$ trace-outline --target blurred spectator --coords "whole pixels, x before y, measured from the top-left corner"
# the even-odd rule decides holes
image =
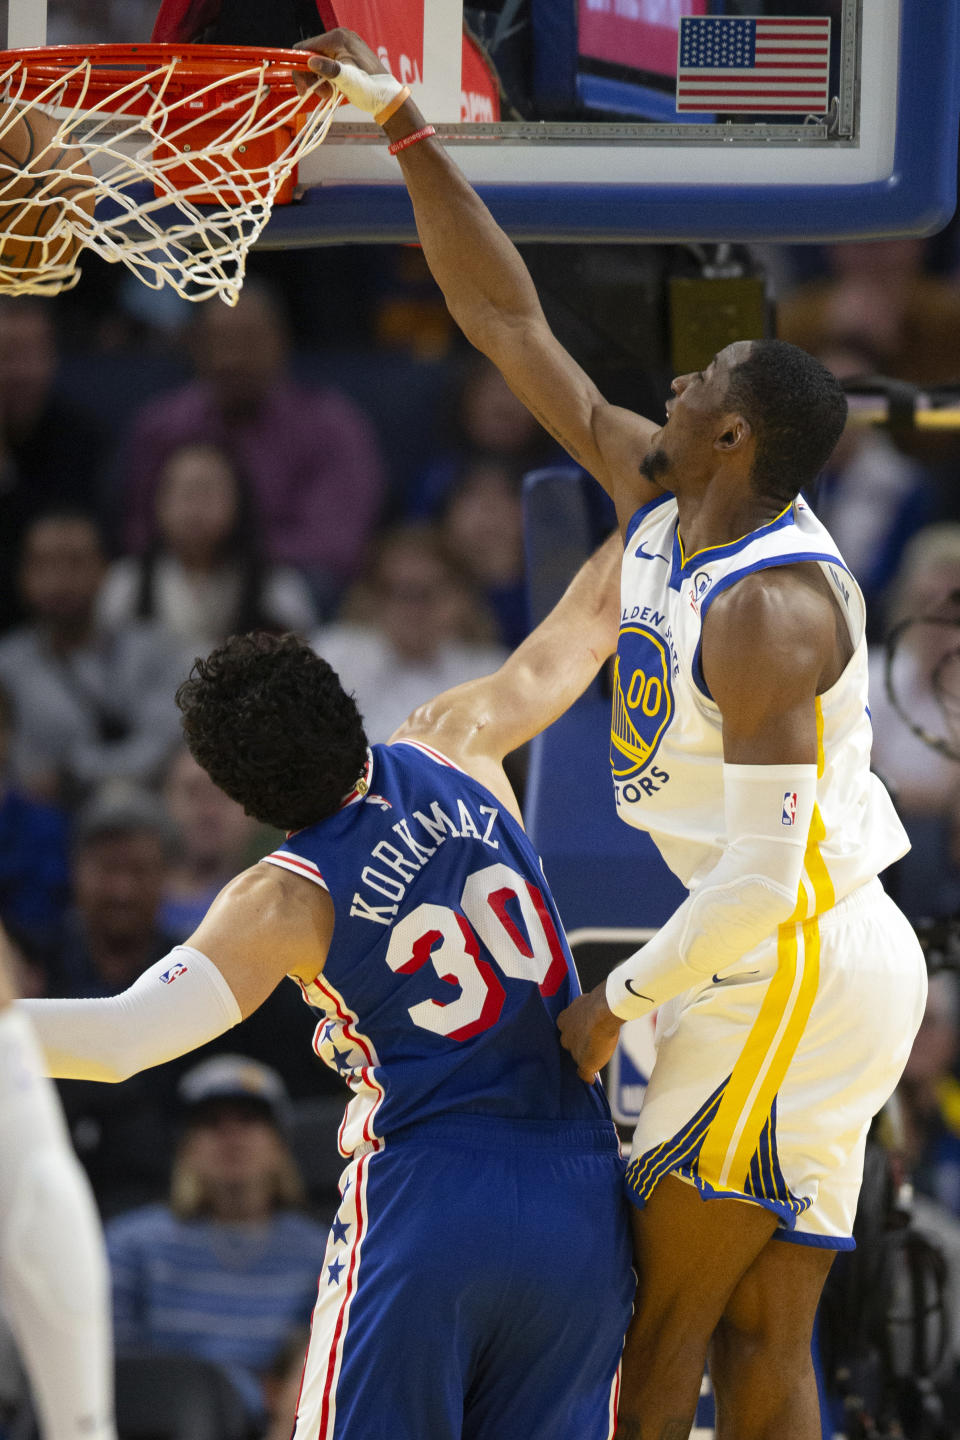
[[[569,458],[541,427],[521,401],[512,392],[498,370],[484,357],[472,352],[452,372],[453,380],[451,397],[441,412],[448,417],[446,435],[440,438],[440,457],[415,481],[407,500],[407,512],[412,519],[437,516],[461,472],[472,461],[485,459],[508,465],[521,474],[542,465]]]
[[[90,998],[118,994],[171,949],[174,941],[158,927],[158,912],[174,841],[173,830],[159,801],[148,792],[117,781],[100,791],[78,815],[75,826],[73,876],[75,907],[67,918],[51,961],[50,994],[69,997]],[[76,1081],[62,1081],[59,1087],[76,1148],[87,1170],[102,1210],[108,1213],[157,1197],[166,1183],[172,1144],[176,1066],[161,1066],[115,1085]]]
[[[115,1219],[106,1230],[113,1277],[115,1330],[118,1349],[189,1353],[221,1365],[228,1372],[255,1423],[266,1419],[265,1380],[296,1331],[298,1343],[315,1301],[327,1243],[326,1231],[303,1213],[303,1189],[292,1153],[284,1137],[286,1093],[277,1072],[237,1055],[222,1055],[191,1068],[181,1080],[180,1095],[186,1109],[186,1125],[175,1156],[169,1204],[152,1206]]]
[[[497,624],[498,638],[511,650],[521,642],[529,630],[527,606],[521,490],[522,477],[515,468],[492,459],[479,458],[466,463],[447,498],[441,526],[445,547],[483,594]]]
[[[882,618],[880,602],[911,536],[933,519],[937,499],[934,481],[923,467],[900,452],[884,431],[850,422],[846,428],[818,482],[812,501],[819,517],[830,532],[865,595],[870,638],[880,630]],[[880,373],[879,359],[864,347],[853,344],[828,347],[817,356],[841,381]]]
[[[778,336],[816,354],[838,343],[858,343],[878,355],[883,374],[915,383],[933,385],[960,381],[960,285],[925,272],[926,241],[913,239],[846,242],[827,248],[830,276],[805,283],[778,302]]]
[[[143,558],[123,558],[112,564],[101,596],[100,615],[114,627],[133,618],[160,621],[192,655],[205,655],[230,635],[260,628],[308,633],[318,620],[309,589],[301,574],[290,567],[266,565],[261,550],[262,524],[248,483],[227,451],[218,445],[189,443],[170,452],[160,472],[155,500],[155,521],[149,549]]]
[[[960,1215],[960,1083],[953,1072],[960,1053],[960,1038],[957,977],[948,972],[931,976],[925,1015],[898,1089],[906,1167],[917,1190],[942,1204],[955,1216]]]
[[[160,911],[160,924],[171,934],[186,937],[196,928],[217,893],[234,875],[261,856],[254,853],[258,836],[267,833],[211,780],[184,746],[171,761],[163,791],[168,813],[177,830],[179,842],[169,871]],[[270,847],[266,839],[259,849],[262,856]]]
[[[101,461],[103,437],[91,420],[58,397],[54,385],[58,362],[53,316],[48,302],[24,298],[0,297],[0,629],[5,629],[23,617],[15,582],[16,564],[25,530],[39,513],[64,506],[94,512],[98,507],[98,469]]]
[[[330,663],[348,690],[354,691],[370,742],[384,742],[414,708],[442,690],[493,671],[506,658],[506,650],[489,642],[490,628],[481,600],[459,567],[447,553],[434,526],[410,524],[386,533],[371,565],[367,589],[358,603],[359,620],[341,621],[321,629],[313,639],[314,648]]]
[[[298,566],[309,577],[319,598],[329,600],[355,572],[363,547],[375,523],[384,494],[383,468],[373,424],[351,399],[335,388],[307,388],[290,377],[287,328],[271,292],[260,282],[248,280],[236,309],[212,301],[198,307],[193,331],[196,380],[146,405],[135,421],[125,447],[123,469],[129,547],[140,554],[148,549],[155,494],[160,473],[171,452],[185,445],[206,442],[227,449],[250,479],[263,523],[265,552],[269,560]]]
[[[95,522],[80,513],[60,512],[35,519],[25,535],[20,577],[24,602],[31,621],[0,641],[0,679],[12,697],[17,726],[12,754],[14,774],[31,793],[70,804],[104,779],[115,777],[152,782],[179,738],[179,719],[173,696],[184,670],[181,657],[158,626],[137,620],[113,628],[97,622],[96,606],[107,569],[102,544]]]
[[[0,918],[5,926],[40,940],[50,938],[62,920],[68,894],[68,837],[66,817],[60,810],[33,800],[17,791],[9,782],[9,759],[14,723],[10,697],[0,686]]]
[[[118,994],[171,947],[172,937],[159,929],[158,910],[177,836],[160,801],[149,792],[121,781],[107,783],[79,812],[74,826],[73,888],[75,908],[65,923],[54,973],[54,994],[91,998]]]
[[[893,705],[886,687],[886,654],[883,645],[870,651],[870,712],[874,735],[872,765],[891,787],[909,828],[911,816],[943,814],[960,779],[958,764],[932,748],[912,733]],[[943,523],[921,529],[907,545],[890,593],[887,629],[908,618],[933,614],[960,586],[960,523]],[[960,632],[951,625],[917,624],[905,632],[897,647],[892,673],[893,688],[901,706],[916,724],[935,736],[947,736],[947,718],[934,693],[932,681],[937,664],[957,649]]]

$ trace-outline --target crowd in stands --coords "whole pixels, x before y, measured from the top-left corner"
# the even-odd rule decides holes
[[[0,916],[14,940],[24,994],[113,995],[190,934],[221,885],[275,842],[209,782],[181,744],[174,693],[193,660],[237,630],[295,629],[328,658],[357,696],[372,741],[383,741],[414,706],[441,689],[494,669],[527,631],[521,486],[525,472],[566,459],[489,365],[459,342],[416,251],[359,248],[343,256],[255,257],[238,307],[159,301],[93,262],[77,291],[55,302],[0,298]],[[310,1050],[314,1019],[291,984],[220,1044],[116,1086],[61,1084],[70,1130],[107,1219],[120,1347],[186,1350],[226,1366],[246,1409],[252,1436],[284,1433],[328,1236],[331,1178],[297,1178],[314,1142],[333,1150],[340,1087]],[[916,847],[890,881],[914,921],[960,913],[960,763],[921,740],[903,717],[960,748],[960,680],[955,717],[934,682],[960,646],[960,629],[938,623],[913,626],[898,649],[889,696],[883,636],[898,621],[937,611],[960,589],[960,442],[940,439],[935,446],[850,426],[811,499],[833,533],[869,600],[875,764],[892,788]],[[922,384],[960,382],[960,271],[948,245],[895,242],[779,256],[779,334],[808,347],[842,378],[877,373]],[[936,1214],[960,1224],[960,1005],[956,978],[945,973],[932,985],[929,1014],[899,1095],[903,1162]],[[298,1152],[288,1119],[298,1108],[322,1119]],[[62,9],[54,39],[70,38]]]

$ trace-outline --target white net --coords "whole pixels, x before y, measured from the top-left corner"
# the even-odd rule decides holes
[[[0,292],[53,294],[75,285],[80,243],[109,261],[123,263],[149,288],[172,287],[181,297],[198,302],[215,296],[235,305],[243,282],[247,253],[268,222],[273,204],[290,199],[297,163],[324,140],[338,102],[334,96],[320,102],[314,90],[297,91],[289,70],[255,52],[229,60],[184,55],[168,45],[128,46],[122,60],[88,46],[88,53],[57,57],[56,49],[28,53],[48,57],[43,63],[0,52],[0,148]],[[46,143],[22,165],[11,139],[25,118]],[[38,240],[38,206],[45,212],[42,240]],[[91,191],[97,202],[91,216]]]

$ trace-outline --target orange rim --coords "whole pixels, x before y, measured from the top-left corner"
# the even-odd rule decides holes
[[[110,92],[128,87],[140,69],[149,75],[173,60],[177,62],[165,84],[166,91],[188,91],[220,80],[226,86],[242,73],[249,82],[249,72],[264,66],[264,79],[274,90],[294,91],[293,71],[311,75],[306,52],[288,49],[217,45],[158,43],[129,43],[81,46],[75,45],[40,47],[0,51],[0,72],[19,62],[26,82],[22,93],[28,95],[57,82],[74,69],[88,62],[91,68],[89,80],[83,80],[88,94],[96,94],[101,105],[108,109]]]

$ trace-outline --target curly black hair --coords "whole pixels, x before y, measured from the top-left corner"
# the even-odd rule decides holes
[[[176,702],[183,714],[183,729],[191,754],[216,784],[258,821],[285,831],[299,830],[332,814],[363,772],[368,741],[354,698],[346,693],[331,666],[294,635],[254,632],[231,637],[205,659],[197,659],[187,680],[177,689]]]
[[[846,396],[838,380],[822,363],[795,345],[775,339],[754,340],[748,357],[730,371],[726,400],[727,407],[740,409],[753,428],[757,441],[752,480],[755,489],[779,503],[789,504],[803,488],[813,482],[829,458],[845,426],[848,408]]]

